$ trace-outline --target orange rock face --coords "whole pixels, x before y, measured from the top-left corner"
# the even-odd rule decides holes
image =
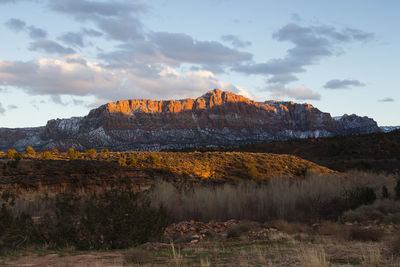
[[[242,96],[227,92],[222,91],[218,89],[215,89],[204,96],[194,99],[173,100],[163,101],[159,101],[140,99],[127,100],[108,103],[106,107],[107,112],[112,113],[121,113],[127,115],[137,112],[150,113],[177,113],[187,111],[193,111],[212,108],[216,106],[221,106],[228,103],[245,103],[259,107],[259,105],[253,101]]]

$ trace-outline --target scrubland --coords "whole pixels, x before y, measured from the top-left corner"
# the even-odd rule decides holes
[[[190,153],[162,152],[104,152],[88,151],[74,155],[49,151],[51,157],[26,152],[21,158],[2,159],[0,173],[2,193],[0,216],[0,264],[26,264],[66,266],[120,266],[124,265],[175,266],[400,266],[400,186],[398,173],[380,173],[359,171],[337,172],[293,156],[261,153],[225,152]],[[64,186],[62,190],[54,190],[50,187],[33,186],[45,179],[46,174],[75,180],[94,179],[96,175],[113,177],[99,190],[84,190],[85,182],[79,187]],[[141,178],[152,181],[140,190],[132,186],[137,178],[128,174],[146,170],[146,175]],[[86,173],[80,176],[72,171],[66,172],[75,164],[86,166]],[[25,185],[17,190],[12,190],[17,183]],[[63,172],[49,172],[53,167]]]

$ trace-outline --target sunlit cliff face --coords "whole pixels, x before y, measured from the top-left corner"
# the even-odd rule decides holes
[[[107,104],[107,111],[111,113],[122,113],[127,115],[134,112],[157,113],[167,112],[174,113],[185,111],[201,109],[208,109],[228,103],[238,103],[240,102],[252,105],[260,106],[253,101],[240,95],[237,95],[229,92],[225,92],[218,89],[214,89],[201,97],[195,99],[191,99],[159,101],[140,99],[129,100],[113,102]]]

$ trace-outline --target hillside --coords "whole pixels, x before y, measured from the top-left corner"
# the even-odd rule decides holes
[[[351,169],[355,169],[396,172],[400,169],[400,130],[396,130],[388,133],[375,133],[369,134],[340,136],[325,138],[319,138],[301,139],[278,142],[267,142],[227,148],[219,148],[215,150],[223,151],[235,151],[261,153],[291,154],[306,159],[335,170],[344,171]],[[198,150],[207,151],[207,148],[198,148]]]
[[[42,160],[34,158],[24,158],[13,167],[13,161],[4,159],[0,160],[0,188],[21,191],[43,189],[49,188],[54,191],[62,191],[67,188],[84,191],[103,188],[119,178],[129,178],[138,190],[147,189],[158,179],[162,179],[177,183],[200,182],[218,182],[250,180],[261,181],[274,177],[303,177],[309,171],[331,174],[335,173],[326,168],[294,156],[263,153],[253,153],[231,152],[225,153],[213,152],[201,153],[195,152],[191,153],[167,152],[135,152],[100,153],[94,156],[84,153],[76,160],[68,160],[65,153],[54,155],[52,160]]]

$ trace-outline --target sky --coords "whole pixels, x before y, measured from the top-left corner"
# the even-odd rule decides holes
[[[307,0],[303,1],[287,0],[186,0],[0,0],[0,127],[10,128],[43,126],[50,119],[84,116],[92,109],[108,102],[137,98],[158,100],[196,98],[215,88],[243,95],[257,101],[276,100],[309,103],[333,116],[353,113],[375,119],[379,125],[400,125],[400,66],[400,36],[398,28],[400,24],[400,0]]]

